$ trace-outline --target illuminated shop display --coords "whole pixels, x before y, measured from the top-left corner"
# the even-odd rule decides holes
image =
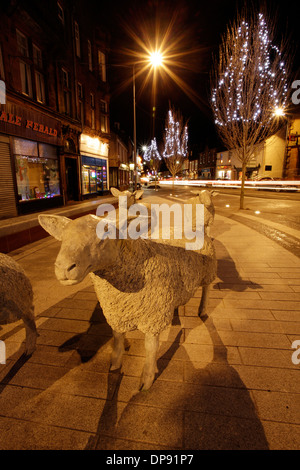
[[[83,156],[82,159],[82,183],[83,187],[82,190],[83,194],[100,193],[107,190],[107,162],[106,160]]]
[[[59,165],[56,147],[50,145],[22,139],[14,139],[13,147],[18,195],[19,201],[26,201],[36,199],[46,199],[55,197],[60,195]]]

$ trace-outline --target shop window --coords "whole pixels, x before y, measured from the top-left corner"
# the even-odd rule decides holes
[[[93,68],[92,51],[92,47],[91,42],[92,41],[88,40],[88,61],[89,69],[92,73],[93,69]]]
[[[27,201],[37,199],[45,199],[54,197],[60,195],[60,190],[59,167],[56,147],[46,144],[41,144],[31,141],[20,139],[14,139],[13,149],[14,151],[16,175],[19,201]]]
[[[106,82],[106,66],[105,55],[102,51],[98,50],[98,61],[99,73],[100,79],[104,82]]]
[[[83,165],[82,168],[82,193],[85,195],[96,193],[101,193],[107,189],[107,161],[100,159],[89,159],[89,157],[84,157],[83,155],[82,160]],[[89,162],[92,160],[92,163]]]

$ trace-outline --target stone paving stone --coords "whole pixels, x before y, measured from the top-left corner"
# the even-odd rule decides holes
[[[253,419],[243,419],[235,417],[221,416],[211,414],[186,412],[184,418],[184,448],[194,450],[268,450],[268,445],[263,428],[260,422],[254,415]]]
[[[40,326],[41,331],[43,329],[55,331],[62,331],[74,333],[81,333],[86,332],[89,326],[89,322],[88,321],[84,321],[69,319],[55,318],[50,318]]]
[[[299,391],[300,383],[300,378],[299,371],[297,370],[275,367],[259,367],[255,366],[233,365],[234,368],[240,379],[248,390],[263,390],[268,392],[273,391],[279,392],[296,393]]]
[[[299,322],[299,316],[300,318],[299,310],[288,310],[282,309],[284,310],[277,309],[276,310],[272,310],[272,314],[273,314],[275,319],[279,321],[286,322],[284,321],[291,322]]]
[[[69,368],[52,366],[44,364],[38,364],[27,362],[14,374],[10,380],[9,384],[32,388],[42,389],[46,389],[50,387],[63,377],[69,372]],[[1,379],[2,374],[0,374],[0,380],[3,380],[3,376]],[[10,370],[12,374],[13,365]]]
[[[99,422],[99,428],[105,436],[113,437],[114,439],[131,440],[142,443],[147,443],[152,446],[164,446],[170,449],[182,448],[183,426],[183,411],[173,410],[172,414],[166,409],[162,409],[155,407],[136,404],[134,399],[129,403],[113,402],[107,406]]]
[[[268,441],[270,450],[300,450],[300,429],[299,425],[288,424],[277,422],[267,421],[261,420],[265,433],[266,437]]]
[[[96,450],[105,450],[126,451],[136,451],[153,450],[157,450],[164,451],[169,450],[169,447],[165,447],[161,445],[150,443],[143,442],[139,442],[135,440],[117,439],[113,437],[109,437],[104,435],[100,435],[97,441]]]
[[[270,392],[256,390],[252,392],[255,400],[256,408],[261,419],[294,424],[299,424],[300,412],[300,405],[299,394],[285,393],[272,391]]]
[[[19,396],[20,404],[12,411],[10,416],[24,420],[31,420],[34,424],[38,423],[42,424],[67,428],[77,431],[84,431],[94,433],[98,427],[98,422],[106,401],[89,397],[75,396],[62,393],[53,393],[45,390],[43,393],[39,394],[24,402],[21,395]]]
[[[248,347],[267,348],[271,348],[290,349],[290,342],[287,338],[286,335],[280,334],[256,333],[236,331],[229,332],[227,331],[220,331],[219,333],[221,341],[226,346],[236,346],[238,347],[243,346]]]
[[[0,418],[0,446],[1,450],[75,450],[73,449],[84,450],[90,439],[90,434],[85,432],[76,431],[72,429],[56,427],[33,423],[30,421],[25,421],[9,418]]]
[[[269,349],[261,348],[255,348],[239,347],[238,349],[242,359],[243,364],[248,365],[260,366],[265,367],[277,367],[282,368],[295,369],[295,366],[292,362],[291,358],[292,354],[292,350]]]

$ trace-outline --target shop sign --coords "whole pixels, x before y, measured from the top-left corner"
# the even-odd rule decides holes
[[[35,122],[31,120],[25,119],[20,116],[5,112],[6,111],[0,111],[0,122],[2,122],[14,125],[20,127],[33,130],[33,131],[48,135],[48,136],[57,137],[58,133],[56,129],[40,123],[39,122]]]

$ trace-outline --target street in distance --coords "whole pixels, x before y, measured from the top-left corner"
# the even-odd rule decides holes
[[[193,454],[180,454],[182,455],[174,454],[175,455],[167,454],[166,455],[162,454],[157,455],[151,453],[147,459],[143,459],[139,456],[134,457],[128,456],[118,456],[114,453],[112,457],[107,457],[106,461],[106,465],[132,465],[135,469],[141,463],[147,463],[152,465],[163,464],[172,464],[179,465],[186,464],[190,465],[193,459]]]

